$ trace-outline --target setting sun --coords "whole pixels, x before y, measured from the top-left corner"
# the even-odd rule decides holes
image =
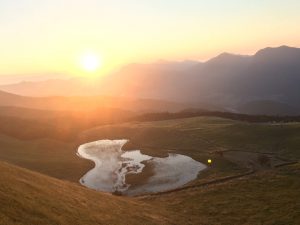
[[[94,72],[100,68],[102,64],[102,62],[99,56],[93,53],[87,53],[83,55],[82,55],[80,59],[80,65],[82,69],[88,72]]]

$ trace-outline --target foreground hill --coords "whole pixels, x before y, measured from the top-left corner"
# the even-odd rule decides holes
[[[219,184],[212,185],[180,191],[158,196],[150,196],[142,199],[147,203],[155,205],[159,205],[170,212],[173,212],[172,217],[176,224],[214,225],[278,225],[283,224],[296,225],[300,224],[299,204],[300,194],[299,190],[300,186],[300,163],[274,170],[269,170],[258,173],[248,177],[244,177]]]
[[[53,225],[110,224],[114,225],[133,224],[174,224],[178,225],[185,224],[205,225],[218,224],[222,225],[235,224],[253,225],[264,224],[299,224],[300,218],[297,212],[299,208],[300,168],[299,164],[275,170],[269,170],[250,176],[219,184],[185,190],[166,194],[140,197],[136,198],[117,197],[111,195],[93,191],[75,184],[55,179],[24,169],[0,162],[0,177],[2,181],[0,185],[0,225],[29,225],[36,224]]]
[[[0,176],[1,180],[0,187],[0,224],[11,225],[21,224],[28,225],[39,224],[48,225],[57,224],[61,225],[90,224],[124,224],[124,222],[130,224],[166,224],[167,220],[155,208],[148,204],[131,199],[125,198],[121,198],[93,191],[75,184],[59,180],[4,163],[0,161]]]

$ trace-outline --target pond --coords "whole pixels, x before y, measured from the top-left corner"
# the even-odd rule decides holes
[[[121,149],[129,140],[100,140],[88,143],[79,146],[77,153],[80,157],[91,160],[95,163],[95,167],[86,173],[80,180],[81,184],[89,188],[97,190],[131,196],[166,191],[180,187],[197,178],[199,172],[205,169],[207,166],[187,156],[178,154],[170,154],[166,157],[162,158],[149,156],[141,153],[140,150],[124,151]]]

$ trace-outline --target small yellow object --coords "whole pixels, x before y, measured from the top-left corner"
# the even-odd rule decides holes
[[[209,158],[207,162],[209,163],[207,164],[210,164],[212,163],[212,160],[210,159]]]

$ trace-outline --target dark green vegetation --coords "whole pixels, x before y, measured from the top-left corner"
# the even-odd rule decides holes
[[[297,210],[299,207],[300,165],[296,164],[277,168],[275,166],[285,162],[285,158],[292,160],[300,160],[300,123],[252,123],[216,117],[198,117],[142,122],[133,121],[109,125],[109,121],[101,124],[97,127],[79,126],[81,120],[77,118],[67,117],[65,122],[55,123],[41,119],[16,117],[10,120],[4,118],[9,118],[6,114],[1,120],[7,124],[5,130],[1,122],[0,149],[0,160],[8,162],[40,173],[32,172],[0,162],[0,204],[6,206],[0,208],[0,223],[5,224],[98,224],[121,224],[125,221],[131,224],[284,224],[299,224],[300,220]],[[86,171],[93,167],[92,163],[76,156],[77,147],[83,143],[100,139],[121,139],[130,139],[125,149],[139,149],[146,154],[162,157],[171,152],[185,154],[205,164],[209,157],[213,160],[213,165],[200,174],[198,179],[188,185],[196,185],[217,179],[239,174],[255,169],[255,174],[217,184],[192,188],[167,194],[131,198],[113,196],[89,190],[79,185],[78,180]],[[19,132],[26,134],[25,130],[41,135],[40,127],[37,121],[42,121],[43,129],[52,126],[58,128],[65,123],[70,124],[70,129],[63,134],[73,133],[65,139],[55,135],[50,131],[39,136],[24,137],[15,135]],[[12,133],[6,132],[9,127]]]
[[[300,116],[273,116],[261,114],[256,115],[242,114],[228,112],[212,111],[196,109],[190,108],[192,109],[186,109],[175,113],[165,112],[157,113],[159,112],[153,113],[145,113],[141,115],[138,115],[134,116],[134,120],[139,121],[146,121],[167,120],[185,118],[204,116],[211,117],[218,117],[222,118],[248,122],[300,122]]]

